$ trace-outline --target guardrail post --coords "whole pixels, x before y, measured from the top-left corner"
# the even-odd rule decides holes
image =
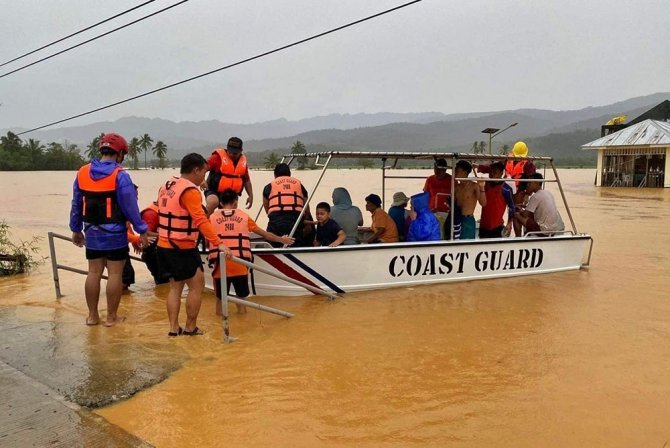
[[[51,262],[53,277],[57,301],[62,297],[59,280],[58,268],[55,249],[53,232],[48,232],[48,236]]]

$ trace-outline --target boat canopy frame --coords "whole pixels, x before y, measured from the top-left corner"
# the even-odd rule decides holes
[[[452,169],[452,174],[455,165],[459,160],[488,162],[516,160],[526,160],[546,162],[550,165],[553,175],[553,179],[514,179],[514,181],[533,181],[543,183],[557,183],[560,194],[574,234],[578,234],[577,229],[552,157],[544,156],[538,156],[516,157],[512,155],[495,155],[443,152],[387,152],[365,151],[344,151],[335,150],[331,151],[304,153],[290,153],[282,156],[281,162],[290,166],[292,162],[298,159],[314,159],[314,166],[322,168],[321,173],[289,235],[293,236],[315,192],[318,188],[327,169],[333,159],[369,159],[382,160],[382,208],[385,204],[386,184],[386,179],[423,179],[427,177],[417,176],[407,176],[387,175],[386,171],[390,169],[396,169],[400,160],[435,160],[442,158],[453,163],[448,167]],[[499,179],[482,178],[478,177],[458,178],[452,175],[452,186],[451,191],[455,191],[455,182],[459,180],[466,180],[490,182],[499,182]],[[454,194],[450,196],[450,210],[454,210]],[[453,220],[451,220],[450,239],[453,239]],[[392,165],[386,165],[392,159]],[[260,214],[262,206],[258,213],[257,218]],[[503,178],[510,182],[509,178]]]

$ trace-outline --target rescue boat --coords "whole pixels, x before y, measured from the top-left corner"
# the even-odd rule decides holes
[[[538,165],[543,165],[545,170],[544,183],[556,182],[569,222],[566,230],[548,235],[527,234],[522,237],[508,237],[484,239],[352,245],[333,247],[296,247],[274,248],[263,242],[252,242],[253,263],[260,268],[250,270],[249,281],[252,294],[263,296],[293,296],[313,293],[260,270],[282,274],[294,280],[334,293],[342,293],[398,287],[413,287],[423,285],[552,273],[587,268],[590,262],[593,240],[589,234],[578,232],[552,157],[525,157]],[[382,201],[384,206],[387,189],[387,179],[412,177],[391,175],[387,171],[396,168],[404,160],[432,161],[444,157],[452,168],[458,160],[483,163],[511,160],[509,156],[431,152],[362,152],[331,151],[315,153],[285,155],[282,161],[290,165],[297,160],[306,158],[323,169],[306,203],[312,198],[333,159],[370,159],[381,161]],[[468,179],[489,182],[497,179],[468,177]],[[452,176],[452,191],[457,180],[464,180]],[[207,275],[207,286],[211,288],[211,277]],[[452,194],[450,210],[454,210],[454,199]]]

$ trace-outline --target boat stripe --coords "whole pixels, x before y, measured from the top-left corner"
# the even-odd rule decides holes
[[[321,288],[309,279],[305,277],[297,271],[283,262],[275,255],[266,254],[260,255],[260,254],[256,256],[258,256],[280,272],[285,275],[295,280],[298,280],[311,286],[318,288]]]
[[[285,256],[294,263],[303,269],[308,273],[320,281],[332,290],[338,293],[344,293],[346,292],[307,265],[290,253],[286,253]]]

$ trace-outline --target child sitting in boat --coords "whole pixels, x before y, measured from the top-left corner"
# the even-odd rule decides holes
[[[316,235],[314,241],[314,246],[322,246],[335,247],[340,245],[346,238],[346,234],[344,231],[334,220],[330,219],[330,205],[325,202],[319,202],[316,207],[316,218],[317,222],[316,231]]]

